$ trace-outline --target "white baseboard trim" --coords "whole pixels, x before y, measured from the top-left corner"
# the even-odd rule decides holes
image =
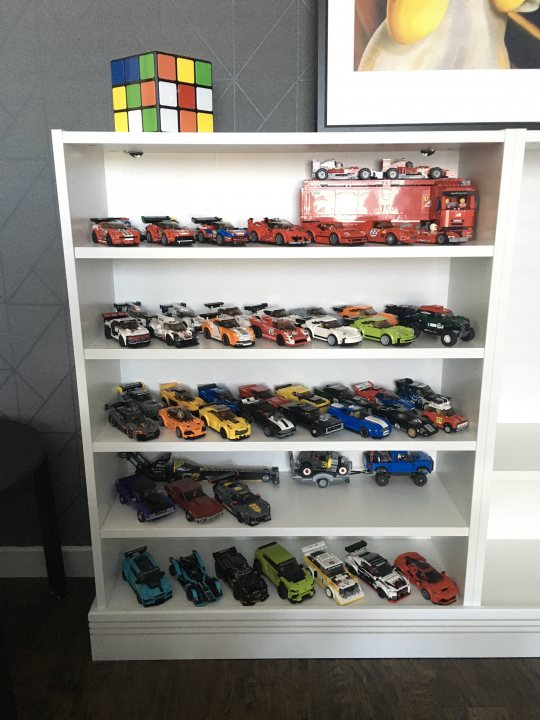
[[[43,550],[42,546],[20,547],[0,547],[0,578],[20,578],[43,577],[47,575]],[[93,570],[92,553],[91,546],[65,546],[62,548],[66,577],[92,577],[94,574]]]

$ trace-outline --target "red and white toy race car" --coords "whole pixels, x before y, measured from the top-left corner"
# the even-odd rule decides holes
[[[122,347],[130,347],[145,346],[150,343],[150,335],[148,330],[140,324],[136,319],[129,317],[125,312],[106,312],[101,314],[104,322],[104,334],[107,339],[113,338],[117,340]]]
[[[278,218],[266,218],[261,221],[254,221],[252,217],[248,219],[247,229],[250,241],[254,243],[266,243],[280,245],[305,245],[311,242],[308,232],[301,226],[293,224],[286,220]]]
[[[124,245],[131,246],[140,244],[141,238],[140,231],[132,227],[131,224],[127,218],[114,218],[91,218],[92,225],[91,232],[93,242],[97,244],[105,244],[109,246],[118,245]]]
[[[181,226],[176,219],[169,216],[140,216],[145,226],[145,235],[147,243],[160,243],[166,246],[175,244],[179,245],[192,244],[195,240],[195,229]]]
[[[244,306],[247,311],[251,313],[250,318],[250,322],[257,338],[263,337],[274,341],[280,346],[294,346],[310,342],[310,338],[306,331],[296,325],[293,319],[284,308],[269,308],[266,302],[258,305],[248,305]]]

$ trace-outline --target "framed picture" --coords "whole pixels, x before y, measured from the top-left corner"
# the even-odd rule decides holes
[[[431,4],[425,0],[319,0],[318,65],[318,130],[396,129],[460,127],[465,128],[540,127],[540,0],[433,0]]]

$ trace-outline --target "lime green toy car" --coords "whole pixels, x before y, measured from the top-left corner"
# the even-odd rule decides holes
[[[292,603],[299,603],[315,594],[314,578],[303,565],[299,565],[294,556],[283,546],[274,541],[257,548],[253,565],[255,571],[264,574],[277,588],[279,596],[283,599],[287,599]]]
[[[408,327],[397,325],[392,325],[387,318],[379,315],[362,318],[358,318],[352,322],[352,326],[357,328],[361,333],[363,338],[377,341],[384,345],[397,345],[412,343],[416,337],[414,330]]]

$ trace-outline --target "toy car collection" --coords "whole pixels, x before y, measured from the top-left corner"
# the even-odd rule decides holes
[[[202,324],[202,331],[207,339],[212,338],[221,342],[226,346],[239,347],[248,347],[254,344],[255,340],[255,335],[254,330],[250,327],[244,327],[235,317],[221,316],[207,317]]]
[[[147,329],[143,327],[134,319],[130,317],[125,313],[116,311],[102,313],[102,317],[104,324],[104,334],[106,339],[116,339],[122,347],[132,347],[145,346],[149,344],[151,339],[150,335]]]
[[[202,419],[193,415],[186,407],[179,406],[175,407],[168,407],[160,409],[157,418],[158,424],[165,427],[173,430],[178,438],[187,440],[196,439],[202,437],[206,434],[206,426]]]
[[[196,335],[183,320],[161,313],[151,319],[148,324],[148,331],[151,337],[154,337],[164,341],[168,346],[183,347],[198,345],[198,339]]]
[[[345,547],[347,553],[346,560],[346,566],[351,573],[367,583],[374,589],[381,598],[391,601],[396,601],[410,594],[411,590],[409,581],[402,572],[390,564],[387,559],[374,552],[368,551],[366,541],[362,540]]]
[[[361,332],[356,328],[349,326],[344,326],[336,316],[327,316],[309,319],[304,323],[303,327],[312,339],[321,340],[327,342],[331,346],[357,344],[361,342],[363,338]]]
[[[284,398],[287,401],[297,402],[303,405],[307,405],[320,411],[325,411],[331,403],[325,398],[318,396],[307,387],[302,385],[288,384],[276,386],[276,396]]]
[[[122,564],[122,578],[129,583],[135,593],[138,602],[145,607],[159,605],[172,598],[172,590],[169,580],[160,569],[152,555],[147,551],[147,547],[143,546],[124,553],[124,558]]]
[[[139,441],[147,441],[158,437],[160,433],[159,427],[156,421],[151,418],[147,418],[137,405],[121,401],[104,405],[108,415],[108,420],[112,427],[116,427],[126,434],[130,438],[134,438]]]
[[[156,401],[148,389],[143,382],[137,382],[120,384],[117,388],[118,395],[122,401],[133,404],[141,409],[144,415],[153,419],[157,419],[158,412],[161,407],[160,403]]]
[[[358,318],[352,322],[352,326],[359,330],[363,338],[380,342],[383,346],[408,344],[414,341],[416,337],[415,332],[411,328],[400,325],[394,325],[385,317],[381,315],[364,318]]]
[[[254,561],[254,569],[258,572],[264,574],[273,585],[277,588],[280,598],[287,599],[292,603],[299,603],[306,599],[313,597],[315,593],[314,579],[307,569],[298,563],[293,554],[277,542],[273,541],[257,548]]]
[[[448,605],[454,603],[457,599],[459,592],[457,587],[453,580],[444,572],[440,572],[434,569],[432,565],[428,563],[424,556],[416,552],[406,552],[396,557],[394,564],[411,582],[419,588],[423,597],[427,600],[439,605]]]
[[[391,476],[398,475],[409,475],[417,486],[426,486],[428,474],[432,472],[434,467],[433,459],[426,453],[422,451],[401,451],[364,451],[363,456],[363,462],[366,473],[375,475],[375,481],[380,487],[388,485]]]
[[[197,224],[196,237],[199,242],[209,241],[221,245],[227,244],[232,245],[245,244],[250,240],[246,229],[235,228],[231,223],[225,222],[221,217],[192,217],[192,222]]]
[[[363,591],[355,577],[346,569],[343,562],[334,554],[328,551],[325,541],[321,541],[302,548],[305,564],[317,583],[324,589],[327,596],[339,605],[346,605],[361,599],[365,596]]]
[[[408,410],[399,405],[378,405],[375,411],[377,415],[386,420],[396,429],[404,431],[411,438],[415,438],[419,435],[423,437],[430,437],[436,434],[438,430],[426,417],[420,416],[414,411]]]
[[[170,499],[184,510],[186,518],[189,522],[205,523],[215,520],[223,515],[223,508],[217,500],[207,495],[203,490],[200,482],[194,480],[188,476],[185,476],[171,481],[165,484],[165,489]]]
[[[227,439],[233,441],[244,439],[250,436],[251,432],[251,426],[244,418],[235,414],[230,408],[225,405],[216,403],[206,405],[200,409],[199,416],[206,426],[219,433],[223,439]]]
[[[386,305],[385,310],[394,314],[398,317],[400,323],[414,329],[417,336],[422,332],[439,336],[443,345],[449,347],[455,345],[458,339],[467,342],[472,341],[475,336],[475,331],[468,317],[454,315],[451,310],[440,305],[424,305],[420,306],[406,305],[393,305]]]
[[[297,456],[295,460],[293,453],[289,451],[289,463],[292,477],[296,480],[308,480],[321,488],[325,488],[330,484],[337,482],[350,482],[350,477],[352,473],[352,464],[348,457],[343,456],[336,452],[326,451],[301,451]]]
[[[124,245],[131,246],[140,244],[140,231],[132,227],[127,218],[91,218],[92,226],[91,231],[92,241],[96,244],[105,244],[109,246],[118,245]]]
[[[226,479],[214,483],[213,488],[214,494],[217,500],[241,523],[253,526],[263,522],[267,522],[271,520],[271,511],[270,504],[248,488],[246,484],[235,479]]]
[[[203,399],[192,392],[187,386],[173,382],[159,384],[160,399],[163,404],[167,406],[181,406],[185,407],[192,413],[197,414],[199,410],[205,403]]]
[[[253,218],[249,218],[247,224],[247,231],[251,242],[256,243],[266,243],[278,245],[305,245],[310,243],[310,237],[304,228],[279,218],[264,218],[264,220],[255,222]]]
[[[180,225],[176,219],[169,216],[141,216],[141,221],[146,224],[145,231],[145,238],[148,243],[160,243],[165,246],[172,245],[185,245],[192,244],[195,240],[195,234],[194,230]]]
[[[237,551],[236,547],[232,546],[226,549],[214,552],[215,570],[217,578],[227,583],[232,589],[234,598],[245,606],[251,606],[258,602],[264,602],[269,596],[267,584],[261,575],[250,566],[243,554]]]
[[[225,405],[234,412],[238,412],[238,401],[224,384],[211,383],[207,384],[198,385],[198,393],[205,403],[219,403]]]
[[[215,578],[208,575],[206,571],[204,563],[200,554],[195,549],[191,555],[176,558],[172,557],[169,558],[169,574],[177,579],[184,589],[188,600],[197,606],[203,606],[219,600],[222,595],[222,590],[220,582]]]
[[[169,515],[175,511],[175,505],[171,502],[167,496],[157,490],[153,481],[144,475],[135,474],[130,476],[124,477],[116,481],[115,486],[119,500],[121,504],[132,504],[137,513],[137,517],[140,522],[155,520]]]
[[[345,429],[358,433],[364,438],[380,439],[389,435],[392,429],[392,424],[384,419],[371,414],[368,410],[357,405],[347,405],[339,403],[332,403],[328,409],[329,414],[342,422]]]
[[[315,408],[308,405],[295,402],[287,402],[280,407],[284,415],[295,424],[307,428],[313,437],[324,436],[339,431],[343,429],[343,423],[334,418],[327,413],[321,413]]]

